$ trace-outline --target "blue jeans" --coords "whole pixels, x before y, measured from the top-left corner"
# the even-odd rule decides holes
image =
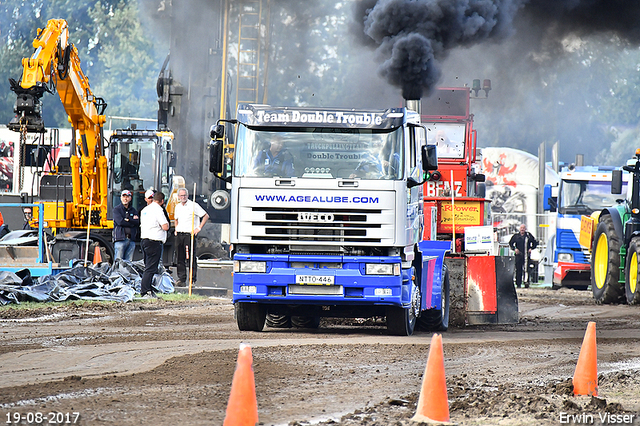
[[[114,243],[115,257],[117,259],[122,259],[132,261],[135,248],[135,242],[127,238],[122,241],[117,241]]]

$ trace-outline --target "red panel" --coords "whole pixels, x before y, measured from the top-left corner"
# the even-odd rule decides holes
[[[447,165],[439,163],[438,171],[441,173],[442,178],[438,181],[429,181],[425,182],[423,189],[425,200],[436,197],[451,197],[451,188],[455,189],[455,197],[462,197],[467,196],[467,179],[468,169],[467,165]],[[453,170],[453,187],[452,185],[451,173]]]
[[[465,291],[467,298],[467,311],[472,312],[480,312],[495,313],[497,310],[497,286],[495,266],[495,256],[469,256],[467,259],[467,281],[465,287]]]
[[[590,271],[590,264],[575,263],[571,262],[572,263],[566,262],[558,262],[557,267],[554,272],[554,280],[558,279],[558,284],[565,278],[568,272],[573,271]]]

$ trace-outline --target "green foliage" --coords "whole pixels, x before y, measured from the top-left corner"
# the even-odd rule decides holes
[[[22,72],[21,59],[31,55],[33,51],[32,42],[37,35],[37,28],[43,28],[49,19],[65,19],[69,25],[69,40],[78,50],[82,68],[89,81],[95,95],[104,99],[108,105],[106,115],[116,115],[155,118],[157,109],[155,82],[161,63],[161,55],[166,54],[168,47],[155,44],[149,34],[142,28],[137,0],[90,0],[80,4],[71,0],[34,0],[27,2],[23,0],[5,0],[0,8],[0,80],[6,89],[0,92],[0,123],[8,123],[13,116],[13,106],[15,102],[15,94],[9,90],[8,77],[20,80]],[[44,109],[43,116],[47,127],[69,127],[65,111],[56,95],[45,94],[43,98]]]

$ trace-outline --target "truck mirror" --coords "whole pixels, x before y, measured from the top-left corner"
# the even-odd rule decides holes
[[[223,170],[222,168],[223,166],[222,162],[223,158],[223,142],[219,140],[215,140],[210,142],[209,147],[209,171],[215,174],[221,174]]]
[[[177,163],[177,157],[176,152],[172,151],[169,151],[168,154],[169,154],[168,165],[170,167],[175,167]]]
[[[426,171],[437,170],[438,166],[437,153],[436,145],[426,145],[422,147],[422,157],[423,169]]]
[[[210,131],[210,135],[211,139],[222,139],[224,136],[224,126],[220,124],[215,125],[211,126]]]
[[[612,172],[611,193],[612,194],[621,194],[622,192],[622,170],[613,170]]]
[[[545,184],[543,191],[543,207],[544,211],[555,212],[557,209],[557,198],[552,196],[552,188],[550,184]]]

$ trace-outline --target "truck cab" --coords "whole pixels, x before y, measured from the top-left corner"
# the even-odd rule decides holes
[[[423,256],[418,245],[422,238],[424,224],[422,187],[426,170],[437,168],[435,148],[426,144],[426,132],[417,113],[403,108],[364,110],[317,108],[281,108],[264,105],[247,104],[238,106],[237,120],[223,120],[236,126],[231,174],[225,176],[222,121],[212,128],[210,170],[231,183],[231,239],[234,264],[233,297],[239,329],[261,331],[267,314],[298,318],[306,326],[317,326],[321,317],[356,317],[385,316],[391,334],[411,334],[422,311],[433,306],[426,298],[435,280],[439,290],[443,261],[436,266],[437,256]]]

